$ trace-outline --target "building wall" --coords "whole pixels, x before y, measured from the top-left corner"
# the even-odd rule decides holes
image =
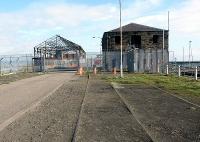
[[[137,50],[132,50],[128,52],[123,51],[123,68],[125,71],[134,72],[138,72],[142,73],[144,72],[153,73],[162,72],[163,68],[164,70],[166,69],[166,65],[168,65],[169,57],[169,53],[167,49],[164,50],[160,49],[135,49]],[[118,70],[120,70],[120,51],[103,51],[103,68],[108,71],[113,71],[111,70],[115,67]],[[163,58],[164,56],[164,60],[163,62]]]
[[[149,72],[153,73],[160,72],[165,68],[169,61],[168,42],[168,31],[165,31],[165,40],[164,44],[165,46],[163,51],[163,31],[148,31],[146,32],[123,32],[123,69],[132,72]],[[120,44],[116,44],[115,41],[115,36],[120,36],[120,32],[107,32],[106,34],[105,32],[102,40],[103,60],[103,68],[106,70],[111,71],[113,67],[116,67],[119,71],[120,67]],[[138,48],[134,48],[135,46],[131,44],[131,36],[134,35],[140,35],[141,37],[141,46]],[[154,34],[158,36],[158,42],[156,43],[153,42],[153,38]],[[164,57],[164,62],[163,59],[163,55]]]
[[[123,32],[123,50],[126,50],[131,44],[131,36],[134,35],[140,35],[141,37],[141,48],[147,49],[150,48],[163,48],[163,31],[148,31],[144,32]],[[115,36],[120,36],[120,33],[118,32],[107,32],[105,33],[104,33],[102,41],[102,50],[105,51],[110,50],[108,51],[116,50],[120,50],[120,44],[115,44]],[[168,31],[165,31],[165,49],[168,49]],[[158,35],[158,43],[153,43],[153,35]]]

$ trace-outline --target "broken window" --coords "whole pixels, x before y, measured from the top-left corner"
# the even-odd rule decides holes
[[[131,45],[135,45],[136,48],[140,48],[141,46],[141,36],[139,35],[132,35],[131,38]]]
[[[120,44],[121,39],[120,36],[115,36],[115,44]]]
[[[153,43],[158,43],[158,40],[159,36],[157,35],[153,35]]]

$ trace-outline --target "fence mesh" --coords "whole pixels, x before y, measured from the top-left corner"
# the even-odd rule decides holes
[[[184,76],[196,76],[196,72],[199,79],[200,73],[200,62],[191,63],[183,62],[180,64],[177,62],[168,62],[168,55],[166,50],[164,54],[164,58],[165,62],[163,62],[163,52],[160,50],[137,50],[133,51],[129,51],[123,52],[123,71],[154,73],[162,73],[166,74],[166,73]],[[120,52],[113,52],[102,52],[102,55],[98,52],[87,52],[85,57],[80,59],[79,62],[76,60],[71,60],[67,61],[63,60],[45,60],[46,67],[47,71],[54,68],[60,69],[67,68],[71,68],[75,69],[79,66],[83,67],[86,71],[92,71],[95,66],[99,71],[112,71],[113,67],[116,67],[119,71],[120,67]],[[34,63],[33,56],[29,54],[23,55],[14,55],[0,56],[0,75],[12,73],[25,72],[30,72],[34,71],[33,65]],[[43,67],[43,63],[41,63]]]
[[[25,54],[27,55],[9,55],[5,56],[5,55],[0,56],[0,73],[1,75],[10,73],[25,72],[32,72],[32,60],[33,56],[29,54]]]
[[[174,62],[170,62],[168,66],[169,75],[170,74],[179,75],[180,73],[180,76],[196,76],[196,72],[197,73],[197,77],[200,77],[200,62],[192,63],[189,65],[188,62],[182,63],[181,64]],[[166,74],[166,69],[165,72]]]
[[[89,71],[90,70],[91,70],[95,67],[96,67],[100,70],[102,70],[102,64],[103,66],[102,59],[102,54],[101,54],[97,52],[90,52],[86,53],[86,55],[85,59],[84,59],[80,62],[80,66],[84,68]]]

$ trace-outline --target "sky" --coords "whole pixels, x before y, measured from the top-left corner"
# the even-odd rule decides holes
[[[104,32],[114,29],[119,27],[119,0],[5,0],[0,2],[0,55],[21,54],[33,54],[33,47],[45,40],[55,35],[60,35],[80,45],[88,52],[100,52],[101,38]],[[185,60],[188,60],[189,50],[189,40],[193,41],[191,45],[192,49],[193,60],[197,60],[200,61],[200,11],[200,0],[122,0],[122,24],[125,25],[131,23],[136,23],[155,27],[168,29],[168,11],[170,11],[169,42],[170,60],[183,60],[183,47],[185,52]]]

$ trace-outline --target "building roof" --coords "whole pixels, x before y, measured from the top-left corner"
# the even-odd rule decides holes
[[[123,32],[127,32],[142,31],[163,31],[163,29],[156,28],[152,27],[139,24],[133,23],[131,23],[122,27],[123,28]],[[115,29],[108,32],[120,32],[120,28]]]
[[[47,53],[56,54],[56,51],[60,50],[61,51],[79,51],[84,54],[85,52],[81,46],[60,36],[61,35],[56,35],[46,40],[38,45],[34,47],[35,50],[38,55],[40,54],[39,52],[41,51],[43,53]]]

